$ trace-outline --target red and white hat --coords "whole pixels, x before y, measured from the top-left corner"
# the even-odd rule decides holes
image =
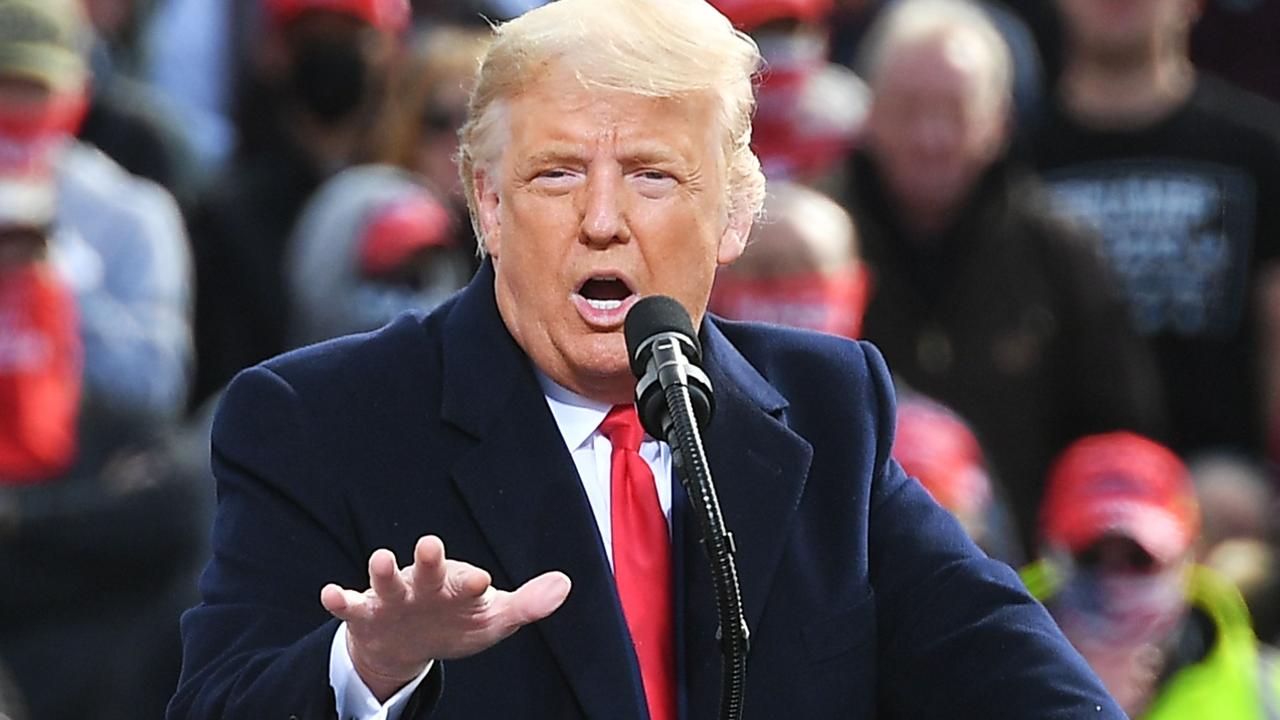
[[[1199,529],[1200,517],[1194,489],[1186,466],[1171,450],[1147,438],[1128,432],[1115,432],[1083,438],[1072,444],[1059,458],[1051,470],[1041,511],[1041,532],[1045,543],[1074,552],[1083,551],[1108,534],[1131,538],[1161,564],[1177,559],[1193,545]]]
[[[268,19],[278,27],[288,24],[304,13],[311,11],[326,11],[349,15],[369,24],[374,27],[388,32],[397,33],[407,28],[411,18],[411,10],[407,0],[264,0]]]

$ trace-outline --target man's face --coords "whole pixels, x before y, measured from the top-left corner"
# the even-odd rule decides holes
[[[1050,606],[1064,633],[1103,682],[1109,692],[1129,715],[1138,716],[1145,710],[1155,692],[1164,658],[1187,610],[1185,598],[1187,556],[1160,563],[1134,540],[1122,535],[1108,535],[1074,558],[1073,569],[1061,591],[1050,602]]]
[[[634,383],[629,370],[622,328],[628,309],[641,297],[662,293],[680,301],[698,326],[704,313],[716,267],[739,256],[749,223],[729,223],[723,137],[710,97],[658,99],[606,91],[587,91],[569,74],[554,71],[508,102],[509,140],[500,159],[488,171],[477,171],[476,192],[480,221],[495,268],[497,303],[509,331],[538,367],[557,383],[593,399],[621,404],[632,399]]]
[[[924,217],[946,216],[954,212],[980,176],[1002,151],[1006,134],[1006,101],[993,89],[986,75],[990,59],[982,45],[965,37],[955,37],[942,41],[928,41],[900,47],[886,57],[873,85],[873,100],[867,127],[869,147],[899,205],[906,213]]]
[[[393,47],[386,34],[351,16],[337,12],[314,10],[301,15],[286,26],[285,37],[290,49],[290,89],[294,99],[307,114],[324,125],[340,124],[369,109],[379,100],[389,73]]]
[[[1059,8],[1068,33],[1077,51],[1101,58],[1127,59],[1146,56],[1159,39],[1187,31],[1195,9],[1195,0],[1058,0]]]

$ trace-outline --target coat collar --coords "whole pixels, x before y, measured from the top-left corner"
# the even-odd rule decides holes
[[[477,444],[453,468],[454,481],[511,582],[517,585],[547,570],[560,569],[570,576],[574,586],[564,606],[537,626],[563,669],[587,717],[643,718],[643,691],[604,550],[581,482],[548,407],[530,361],[507,331],[495,305],[492,262],[486,262],[445,319],[442,419],[475,439]],[[703,434],[726,523],[736,538],[738,567],[749,627],[759,621],[806,477],[813,449],[784,425],[787,401],[734,347],[709,317],[701,330],[706,370],[716,393],[717,412]],[[714,601],[706,562],[696,542],[685,542],[685,635],[687,682],[694,717],[714,714],[720,676]],[[685,518],[686,538],[698,537],[692,519]]]

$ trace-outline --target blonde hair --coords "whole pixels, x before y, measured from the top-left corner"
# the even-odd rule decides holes
[[[424,116],[431,110],[441,110],[440,101],[457,93],[460,100],[469,94],[477,69],[491,39],[491,33],[484,29],[455,26],[442,26],[419,32],[411,40],[408,57],[393,79],[394,92],[388,94],[378,134],[378,161],[413,170],[416,166],[419,141],[423,133]]]
[[[858,63],[859,74],[874,87],[879,73],[891,54],[899,48],[927,41],[942,42],[960,37],[978,42],[985,50],[989,61],[985,77],[990,100],[1005,104],[1011,100],[1013,85],[1013,58],[1009,46],[986,11],[970,0],[899,0],[886,9],[870,30]]]
[[[762,61],[756,43],[703,0],[556,0],[495,28],[494,38],[481,65],[469,106],[468,120],[460,131],[459,169],[482,254],[485,240],[476,214],[474,173],[497,162],[506,139],[506,102],[553,64],[572,71],[584,88],[666,98],[710,92],[718,99],[720,124],[724,130],[729,214],[757,216],[763,203],[765,182],[758,159],[751,149],[751,117],[754,109],[753,78]]]

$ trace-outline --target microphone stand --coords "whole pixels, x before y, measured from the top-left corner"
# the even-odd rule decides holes
[[[699,526],[702,545],[710,563],[719,621],[717,633],[723,660],[723,677],[720,710],[721,720],[740,720],[743,709],[747,654],[749,650],[749,632],[744,614],[735,559],[736,547],[732,535],[725,526],[701,437],[688,384],[690,371],[700,375],[701,371],[685,359],[678,343],[665,337],[654,344],[670,346],[655,349],[655,356],[663,360],[656,369],[669,412],[664,415],[663,430],[672,452],[673,465],[690,501]]]

